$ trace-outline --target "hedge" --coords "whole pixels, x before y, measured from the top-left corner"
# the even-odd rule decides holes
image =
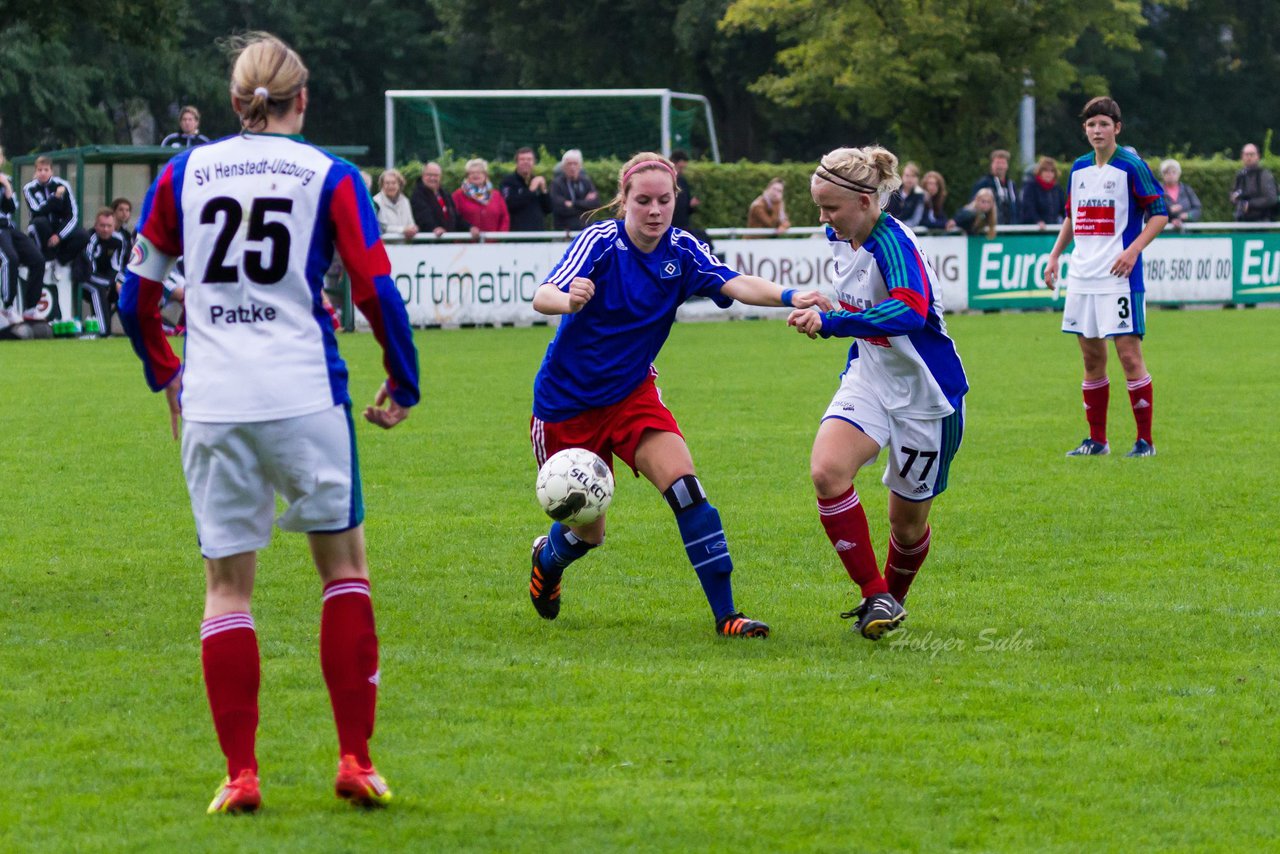
[[[793,226],[814,226],[818,224],[817,210],[809,196],[808,186],[815,164],[792,162],[773,164],[740,161],[735,163],[690,162],[685,173],[701,203],[692,223],[698,228],[745,227],[748,207],[773,177],[781,177],[786,184],[785,199],[788,214]],[[1232,221],[1232,205],[1228,198],[1239,165],[1238,161],[1219,156],[1212,158],[1187,158],[1179,160],[1182,170],[1182,181],[1196,192],[1204,206],[1202,221]],[[610,198],[615,188],[620,161],[593,160],[584,163],[584,170],[595,182],[603,199]],[[450,189],[458,187],[464,176],[464,160],[442,161],[443,187]],[[973,179],[948,183],[948,208],[953,211],[963,205]],[[398,168],[406,177],[408,193],[420,177],[422,164],[414,160]],[[514,169],[513,163],[490,163],[490,177],[495,186]],[[535,167],[536,173],[551,178],[557,160],[544,154]],[[1265,166],[1280,176],[1280,157],[1272,156],[1264,160]],[[1161,158],[1152,158],[1147,161],[1157,176]],[[1060,173],[1065,176],[1070,167],[1070,162],[1059,162]],[[376,190],[380,169],[369,169]]]

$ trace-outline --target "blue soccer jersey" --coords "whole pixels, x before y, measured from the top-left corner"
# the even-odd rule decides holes
[[[630,240],[620,219],[595,223],[579,234],[546,281],[567,293],[574,277],[589,278],[595,285],[594,295],[578,313],[562,315],[557,334],[549,346],[534,383],[534,416],[545,422],[564,421],[590,409],[612,405],[624,399],[649,376],[652,364],[669,335],[678,307],[693,296],[709,297],[722,307],[729,307],[733,300],[721,294],[722,285],[741,274],[722,263],[688,232],[670,227],[651,253],[642,252]]]
[[[821,337],[857,337],[849,352],[847,372],[855,372],[866,386],[874,390],[888,410],[902,416],[922,419],[941,418],[959,409],[969,385],[953,341],[949,337],[937,298],[936,276],[911,231],[887,213],[882,213],[866,242],[856,249],[827,229],[835,261],[835,284],[841,310],[824,313]]]

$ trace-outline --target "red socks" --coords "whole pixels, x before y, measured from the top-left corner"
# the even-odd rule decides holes
[[[248,612],[233,612],[204,620],[201,626],[202,662],[208,698],[219,743],[227,760],[228,774],[233,781],[244,768],[256,772],[255,739],[259,716],[258,695],[260,680],[259,652],[253,618]]]
[[[324,587],[320,640],[321,667],[329,692],[338,734],[341,755],[353,754],[362,768],[371,767],[367,743],[373,733],[378,679],[378,640],[376,635],[368,580],[348,577],[331,582]]]
[[[899,603],[903,602],[916,575],[928,555],[931,539],[931,529],[927,528],[923,537],[915,545],[903,546],[890,534],[889,552],[885,567],[885,575],[889,591]]]
[[[1085,380],[1082,384],[1082,390],[1085,410],[1090,432],[1090,437],[1095,443],[1106,444],[1106,432],[1107,412],[1109,401],[1109,379],[1105,377],[1098,380]]]
[[[878,594],[888,592],[888,587],[880,572],[871,542],[867,519],[855,489],[852,485],[844,494],[832,499],[818,499],[817,503],[822,524],[831,542],[851,579],[860,586],[863,598]]]
[[[1147,375],[1140,379],[1126,382],[1137,429],[1137,438],[1153,445],[1151,429],[1153,417],[1153,387],[1151,377]]]

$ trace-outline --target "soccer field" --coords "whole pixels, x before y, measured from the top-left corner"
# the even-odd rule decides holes
[[[1153,311],[1145,350],[1155,385],[1155,459],[1124,460],[1134,430],[1119,364],[1112,358],[1111,457],[1064,459],[1084,434],[1078,348],[1050,313],[949,318],[971,382],[964,442],[934,513],[934,548],[912,591],[905,629],[872,644],[837,616],[858,601],[820,526],[808,478],[808,453],[817,421],[836,385],[845,343],[803,339],[775,321],[677,325],[658,363],[664,398],[686,432],[700,476],[727,526],[740,608],[774,627],[767,641],[720,640],[663,498],[620,468],[606,545],[568,570],[559,620],[539,620],[527,599],[529,541],[548,526],[535,503],[528,427],[532,379],[552,331],[547,328],[418,332],[425,403],[389,434],[358,422],[374,600],[382,646],[382,679],[373,756],[397,796],[385,813],[356,813],[332,796],[337,742],[318,662],[319,589],[302,536],[279,535],[260,561],[254,609],[263,656],[259,751],[265,808],[255,817],[203,815],[224,770],[202,688],[199,653],[203,576],[179,462],[162,397],[150,394],[126,340],[0,345],[5,522],[0,528],[0,744],[9,782],[0,806],[0,851],[287,851],[1258,850],[1273,847],[1280,818],[1276,731],[1280,650],[1275,419],[1280,411],[1280,311]],[[341,337],[359,407],[381,381],[380,354],[371,335]],[[873,465],[857,480],[883,560],[886,492]]]

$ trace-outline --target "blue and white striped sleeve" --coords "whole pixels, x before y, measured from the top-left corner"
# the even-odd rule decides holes
[[[565,254],[552,270],[543,284],[551,284],[562,291],[567,292],[574,277],[592,278],[596,264],[609,250],[616,236],[617,222],[612,220],[594,224],[581,232],[574,240]]]

